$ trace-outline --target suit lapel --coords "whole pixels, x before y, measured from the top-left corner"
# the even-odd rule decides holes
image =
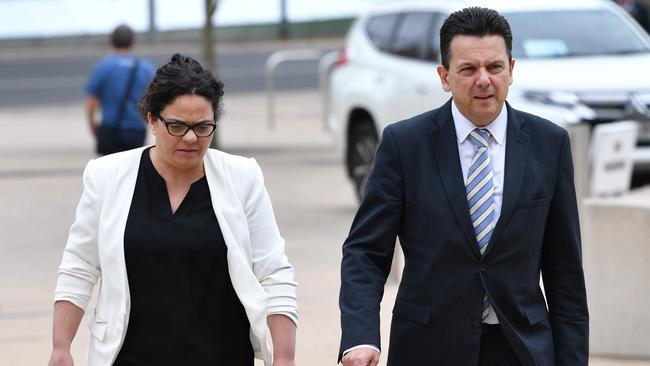
[[[445,192],[453,212],[466,239],[465,241],[474,255],[480,259],[480,253],[471,222],[462,172],[455,129],[451,113],[451,100],[438,110],[434,117],[434,127],[431,131],[431,137],[433,145],[434,153]]]
[[[530,136],[524,132],[522,128],[526,122],[518,112],[514,110],[506,103],[508,110],[508,116],[505,161],[503,195],[501,211],[500,215],[485,253],[486,256],[492,251],[513,212],[519,196],[527,164],[529,143]]]

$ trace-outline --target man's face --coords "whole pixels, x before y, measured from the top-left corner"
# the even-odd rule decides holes
[[[478,36],[458,35],[453,38],[450,45],[450,52],[449,69],[445,69],[442,65],[437,68],[444,91],[451,91],[455,104],[463,115],[479,127],[488,125],[498,116],[504,104],[512,78],[514,59],[509,62],[504,39],[499,35]]]

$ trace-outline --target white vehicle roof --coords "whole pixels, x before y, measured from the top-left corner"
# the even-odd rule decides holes
[[[415,1],[411,0],[393,0],[379,5],[368,11],[368,14],[372,14],[391,13],[397,11],[423,10],[438,11],[449,13],[466,7],[477,6],[491,8],[501,12],[542,11],[581,9],[596,9],[608,7],[617,7],[611,0],[547,0],[543,1],[535,0],[433,0],[426,1],[424,0]]]

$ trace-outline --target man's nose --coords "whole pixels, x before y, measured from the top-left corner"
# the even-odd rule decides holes
[[[485,68],[482,67],[478,69],[478,73],[477,77],[476,84],[478,87],[483,88],[488,87],[491,83],[490,76],[488,72]]]

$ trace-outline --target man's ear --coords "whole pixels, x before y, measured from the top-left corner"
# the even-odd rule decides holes
[[[444,91],[448,92],[452,91],[451,90],[447,77],[448,73],[447,69],[443,66],[438,64],[437,68],[437,72],[440,78],[441,84]]]

